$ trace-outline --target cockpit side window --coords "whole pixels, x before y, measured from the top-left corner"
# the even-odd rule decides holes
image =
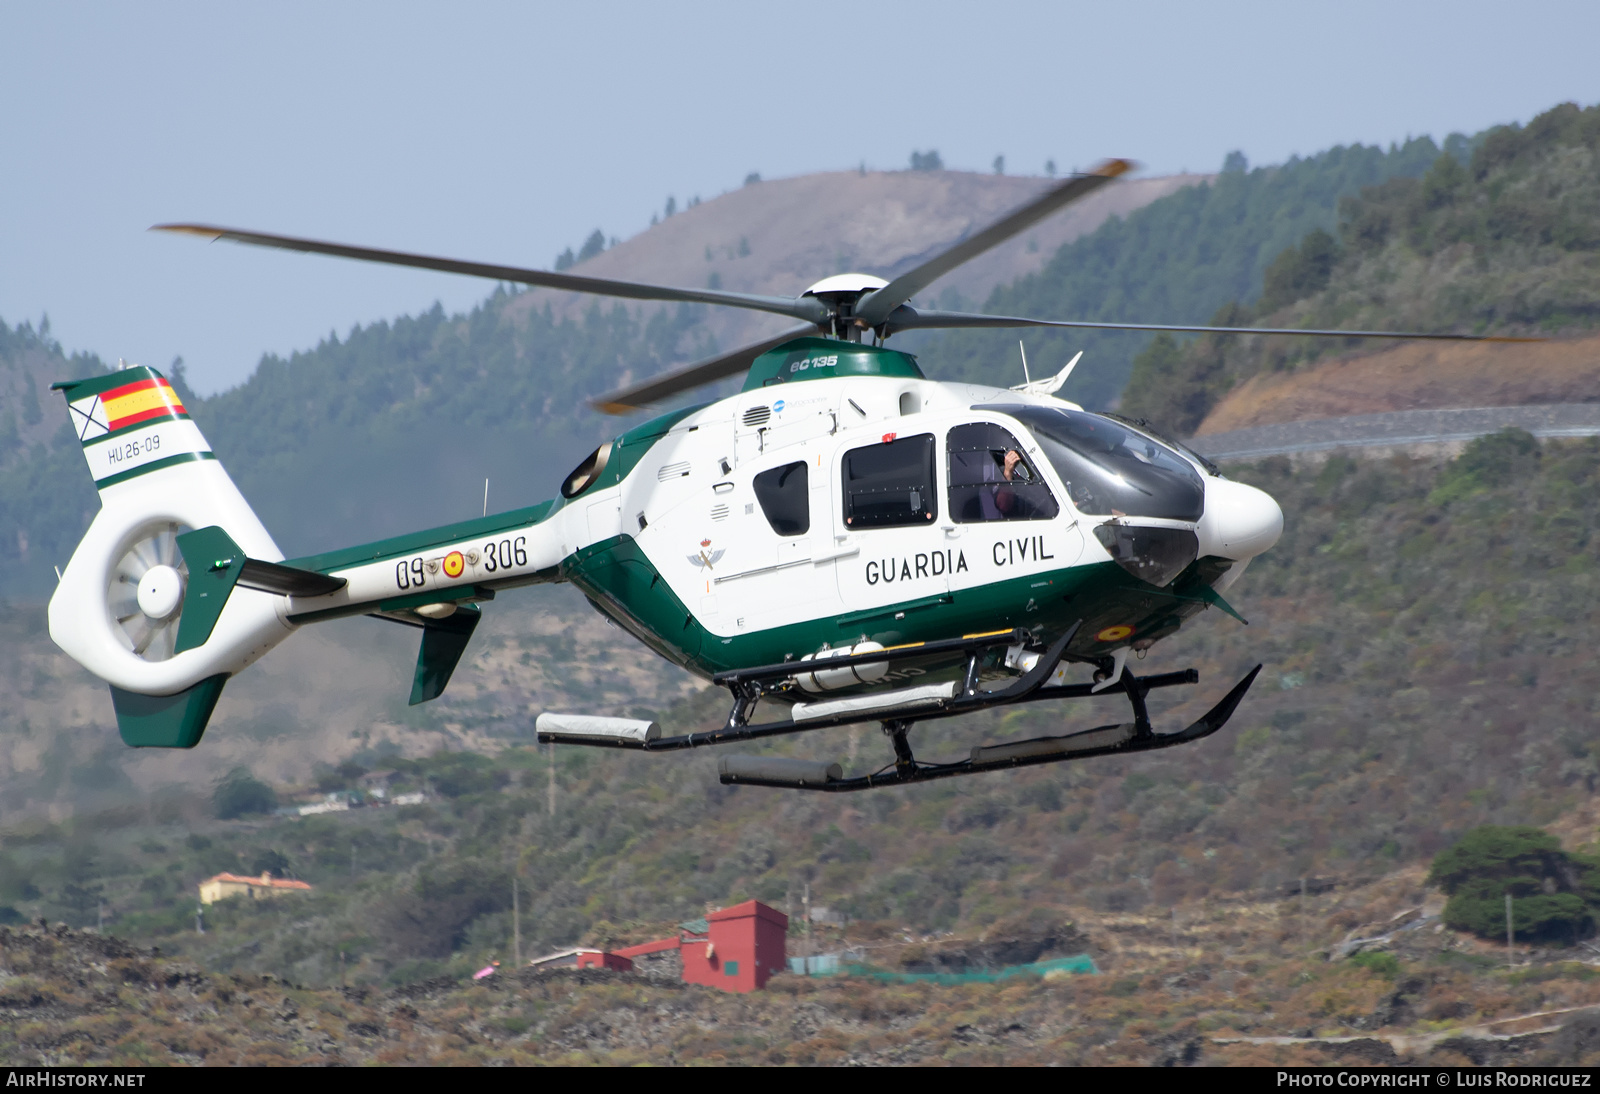
[[[1010,415],[1027,426],[1054,467],[1075,507],[1084,515],[1139,516],[1189,521],[1199,520],[1203,510],[1204,486],[1200,475],[1188,461],[1163,444],[1103,416],[1081,411],[1035,405],[985,407],[998,413]]]
[[[922,434],[849,450],[843,456],[844,523],[853,530],[911,525],[926,525],[937,516],[934,470],[935,441],[931,434]]]
[[[763,513],[774,532],[781,536],[798,536],[807,534],[809,530],[808,468],[805,461],[798,461],[759,473],[753,479],[754,491]]]
[[[949,491],[949,510],[955,522],[968,523],[1010,520],[1045,520],[1057,517],[1060,507],[1015,437],[1006,429],[994,423],[975,423],[953,427],[948,433],[947,448]]]

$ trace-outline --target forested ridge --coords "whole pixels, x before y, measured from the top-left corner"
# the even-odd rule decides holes
[[[1339,201],[1375,184],[1422,174],[1442,152],[1432,139],[1420,136],[1399,147],[1343,146],[1285,164],[1247,169],[1243,156],[1233,155],[1214,182],[1188,188],[1137,211],[1061,248],[1042,270],[995,291],[981,308],[988,313],[1042,318],[1143,323],[1201,324],[1227,302],[1253,300],[1261,291],[1263,274],[1274,259],[1312,230],[1334,228]],[[941,377],[991,383],[1020,369],[995,366],[1015,360],[1015,340],[1025,339],[1035,375],[1056,370],[1081,349],[1085,356],[1062,395],[1092,408],[1112,405],[1128,380],[1131,359],[1150,338],[1133,332],[1025,330],[953,333],[928,344],[926,358]],[[1450,156],[1465,155],[1477,140],[1455,135],[1444,141]]]
[[[275,1060],[904,1062],[1333,1062],[1343,1049],[1214,1043],[1212,1037],[1436,1032],[1453,1024],[1600,1003],[1594,970],[1572,959],[1600,904],[1600,765],[1591,651],[1600,643],[1600,441],[1547,442],[1513,431],[1475,441],[1458,457],[1230,465],[1228,475],[1266,488],[1285,508],[1285,535],[1228,593],[1249,626],[1209,611],[1152,650],[1140,672],[1198,667],[1202,683],[1151,697],[1160,730],[1187,724],[1257,662],[1265,668],[1229,726],[1186,748],[845,796],[723,787],[704,752],[648,756],[533,745],[532,714],[555,706],[657,717],[670,732],[719,722],[725,693],[636,672],[652,656],[614,630],[578,642],[540,589],[494,603],[450,689],[437,702],[406,710],[407,649],[385,701],[348,685],[371,729],[353,733],[336,759],[292,780],[256,768],[139,791],[104,707],[60,732],[66,683],[89,687],[49,644],[35,605],[0,613],[0,632],[21,667],[7,666],[9,769],[0,805],[0,923],[47,917],[107,931],[186,961],[172,989],[136,953],[101,953],[138,998],[110,1019],[56,951],[93,945],[65,931],[4,936],[14,976],[0,985],[0,1059]],[[502,293],[465,317],[434,312],[358,330],[262,368],[241,388],[193,404],[203,429],[288,550],[478,512],[484,474],[496,509],[540,497],[611,424],[574,410],[584,396],[701,350],[692,310],[641,327],[622,309],[593,308],[580,323],[502,323]],[[1276,235],[1239,260],[1223,314],[1287,322],[1458,325],[1463,329],[1560,332],[1590,323],[1596,111],[1567,107],[1482,137],[1379,154],[1395,169],[1364,191],[1292,176],[1317,160],[1226,176],[1171,207],[1233,242]],[[1052,937],[1090,948],[1106,976],[953,989],[793,981],[746,1004],[633,982],[461,987],[461,979],[511,947],[512,878],[517,879],[523,952],[654,938],[712,906],[754,897],[792,908],[802,888],[850,921],[817,944],[859,944],[881,961],[981,960],[989,941]],[[60,406],[16,379],[15,454],[0,459],[0,522],[27,533],[29,574],[69,550],[95,500],[76,447],[42,416]],[[1345,347],[1146,340],[1126,408],[1195,414],[1254,369],[1295,367]],[[915,728],[919,756],[958,757],[973,745],[1117,721],[1114,699],[1038,705]],[[211,872],[268,870],[315,884],[306,902],[219,905],[196,934],[193,885]],[[203,750],[313,739],[289,701],[239,716],[244,676],[225,695]],[[841,728],[765,747],[869,770],[888,759],[880,734]],[[424,804],[281,818],[262,809],[370,788],[425,792]],[[70,374],[101,368],[26,326],[5,331],[0,357]],[[975,346],[954,338],[923,345],[923,363],[936,377],[978,367]],[[1030,286],[1138,225],[1160,202],[1065,249]],[[1491,936],[1507,890],[1523,902],[1516,970]],[[382,731],[394,723],[453,741],[450,750],[403,750]],[[1549,1045],[1549,1062],[1595,1059],[1597,1030]],[[1507,1059],[1442,1043],[1429,1064]],[[1376,170],[1369,149],[1336,160],[1345,179]],[[176,1018],[193,1005],[232,1015],[238,1025]],[[1351,940],[1389,932],[1395,940],[1349,958]],[[1196,271],[1207,252],[1185,236],[1193,261],[1150,268]]]
[[[1477,139],[1468,158],[1440,153],[1424,172],[1393,178],[1340,201],[1338,226],[1320,226],[1276,256],[1263,273],[1263,293],[1253,304],[1241,294],[1215,314],[1215,320],[1232,325],[1297,326],[1312,328],[1387,329],[1514,335],[1548,335],[1592,329],[1600,316],[1600,109],[1564,103],[1523,126],[1499,126]],[[1227,392],[1260,372],[1291,372],[1327,355],[1368,349],[1375,343],[1336,339],[1207,336],[1184,343],[1158,335],[1136,359],[1123,410],[1186,435]]]
[[[1550,443],[1511,433],[1484,439],[1453,463],[1334,461],[1296,470],[1280,460],[1232,472],[1273,492],[1288,515],[1286,536],[1229,593],[1250,626],[1208,612],[1151,651],[1146,672],[1197,665],[1201,685],[1151,696],[1163,731],[1188,723],[1258,661],[1267,667],[1233,722],[1214,738],[1181,749],[841,797],[719,786],[713,756],[557,748],[555,813],[548,812],[551,752],[531,747],[532,716],[517,697],[519,664],[576,676],[648,654],[628,644],[608,653],[565,645],[528,611],[478,638],[450,693],[406,717],[451,723],[484,745],[406,760],[378,738],[352,740],[345,767],[324,767],[315,786],[274,786],[276,795],[356,789],[363,770],[394,771],[394,788],[428,790],[428,806],[274,821],[207,823],[208,814],[244,812],[227,787],[176,787],[144,799],[114,769],[120,753],[107,726],[108,759],[72,759],[54,776],[100,792],[103,811],[66,824],[14,827],[0,858],[0,902],[16,916],[92,921],[94,884],[114,911],[119,932],[216,961],[326,982],[343,948],[368,979],[397,982],[467,965],[508,937],[511,872],[525,879],[525,945],[553,948],[628,924],[688,919],[709,903],[754,897],[781,904],[807,881],[819,900],[884,930],[976,932],[1042,905],[1121,915],[1214,898],[1256,899],[1312,876],[1357,879],[1422,865],[1478,824],[1550,824],[1591,800],[1600,784],[1590,657],[1600,622],[1593,608],[1600,583],[1600,442]],[[252,949],[192,931],[192,883],[209,871],[291,869],[323,892],[310,913],[251,910]],[[1061,732],[1118,718],[1115,698],[1027,707],[916,727],[919,755],[960,756],[975,743]],[[832,730],[769,747],[866,771],[886,761],[886,746],[875,731]],[[675,730],[712,725],[724,715],[725,693],[710,689],[677,703],[640,694],[630,710]],[[307,733],[270,712],[261,727],[231,721],[225,696],[216,736]],[[52,681],[37,675],[14,696],[25,709],[49,698]]]
[[[640,324],[624,307],[595,305],[578,321],[559,320],[537,310],[519,325],[501,321],[510,294],[500,288],[468,315],[447,316],[439,306],[421,315],[363,326],[285,358],[266,355],[246,384],[203,400],[187,388],[181,367],[173,378],[214,450],[287,554],[310,553],[479,514],[488,477],[491,504],[499,511],[552,497],[562,475],[617,425],[588,408],[587,400],[632,375],[644,375],[699,351],[696,309],[687,307]],[[12,449],[12,458],[0,461],[0,526],[17,529],[25,543],[19,566],[0,578],[0,592],[12,597],[41,596],[53,583],[52,565],[64,565],[99,504],[58,398],[45,391],[42,411],[60,423],[49,439]],[[98,357],[65,357],[59,345],[25,325],[7,331],[0,348],[0,370],[28,370],[52,381],[104,372]],[[8,407],[0,423],[3,432],[17,409]]]
[[[598,302],[574,322],[536,310],[514,322],[504,313],[511,296],[499,288],[469,314],[448,316],[441,309],[355,329],[285,358],[267,355],[247,382],[210,398],[185,397],[215,450],[287,554],[309,553],[476,514],[489,477],[491,506],[499,510],[544,499],[590,446],[619,427],[588,409],[586,398],[710,351],[698,308],[688,307],[641,322],[624,306]],[[1279,166],[1248,169],[1236,155],[1215,184],[1186,188],[1063,247],[1041,272],[995,292],[988,310],[1051,317],[1201,321],[1225,300],[1253,298],[1269,260],[1312,228],[1334,226],[1338,199],[1372,183],[1422,173],[1439,153],[1431,139],[1419,138],[1397,148],[1346,146]],[[0,414],[0,441],[17,440],[0,455],[0,525],[20,534],[19,564],[0,575],[0,596],[35,599],[46,594],[96,508],[95,496],[49,383],[105,370],[99,358],[68,354],[47,334],[24,322],[0,336],[0,370],[33,379]],[[1036,371],[1057,368],[1081,347],[1086,357],[1065,394],[1100,407],[1116,400],[1143,337],[1088,331],[1026,335]],[[990,332],[902,338],[932,377],[1002,383],[1020,378],[1013,335]],[[33,406],[54,432],[22,441],[16,429]],[[1455,136],[1445,143],[1460,154],[1472,141]]]

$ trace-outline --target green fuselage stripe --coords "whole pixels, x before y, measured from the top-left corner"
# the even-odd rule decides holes
[[[139,476],[183,463],[217,459],[212,452],[191,452],[172,456],[153,461],[134,469],[96,480],[96,489],[104,489]]]
[[[1068,653],[1099,658],[1134,640],[1171,634],[1186,619],[1208,607],[1191,589],[1206,578],[1204,559],[1171,584],[1171,592],[1150,587],[1111,562],[1033,574],[874,609],[729,636],[710,633],[670,589],[633,539],[624,535],[579,550],[562,562],[560,575],[580,588],[600,610],[663,656],[700,675],[797,658],[819,650],[869,640],[891,647],[1021,626],[1047,641],[1081,619],[1082,626]],[[1111,627],[1132,629],[1108,642],[1096,637]]]

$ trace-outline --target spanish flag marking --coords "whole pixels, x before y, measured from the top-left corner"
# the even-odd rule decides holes
[[[180,398],[165,378],[148,378],[102,393],[101,398],[108,429],[112,431],[153,419],[178,417],[187,414]]]

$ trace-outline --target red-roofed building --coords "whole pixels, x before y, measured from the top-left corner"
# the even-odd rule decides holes
[[[615,955],[629,960],[672,949],[680,950],[683,981],[745,994],[763,988],[772,974],[785,969],[788,916],[753,899],[728,908],[706,914],[704,931],[686,930],[680,936],[616,950]]]
[[[235,896],[245,896],[251,899],[270,899],[290,893],[309,892],[313,887],[304,881],[288,879],[273,878],[268,871],[259,876],[242,876],[223,872],[199,884],[199,896],[202,904],[209,904]]]

